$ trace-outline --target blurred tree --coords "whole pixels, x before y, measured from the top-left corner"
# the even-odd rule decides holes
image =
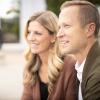
[[[88,0],[88,1],[94,3],[92,4],[100,5],[100,0]]]
[[[72,1],[70,0],[46,0],[47,8],[47,10],[51,10],[52,11],[58,15],[60,11],[60,7],[63,2],[68,1]],[[94,3],[92,4],[100,5],[100,0],[86,0],[88,1]]]
[[[8,43],[13,42],[18,42],[19,40],[19,16],[15,16],[14,18],[8,19],[4,19],[3,17],[2,22],[2,29],[4,37],[4,42],[6,43],[10,42]],[[17,40],[13,40],[9,39],[11,41],[6,40],[5,36],[6,38],[9,34],[11,37],[11,35],[17,38],[15,39]],[[9,36],[9,38],[10,38],[10,37]]]
[[[66,1],[71,1],[69,0],[46,0],[47,5],[47,9],[52,11],[58,15],[60,11],[60,7],[62,3]]]

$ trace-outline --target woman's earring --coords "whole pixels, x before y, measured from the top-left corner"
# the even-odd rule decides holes
[[[54,40],[50,42],[53,43],[51,44],[55,43],[55,40]]]

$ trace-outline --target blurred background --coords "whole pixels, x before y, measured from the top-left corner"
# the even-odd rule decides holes
[[[38,11],[43,11],[48,9],[53,11],[54,12],[58,15],[60,11],[60,6],[65,0],[0,0],[0,100],[20,100],[23,88],[22,82],[24,63],[25,65],[24,53],[24,49],[25,49],[27,45],[24,39],[24,31],[26,23],[29,17],[30,16],[34,13]],[[100,9],[100,0],[88,0],[93,3]]]

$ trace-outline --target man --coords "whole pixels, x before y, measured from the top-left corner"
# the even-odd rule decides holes
[[[73,54],[76,58],[77,61],[75,65],[75,69],[77,70],[77,77],[79,80],[80,81],[78,95],[79,100],[100,100],[100,47],[98,43],[98,39],[99,25],[99,14],[97,8],[91,3],[87,1],[67,1],[61,5],[61,11],[59,15],[59,23],[58,21],[59,29],[58,34],[57,36],[59,44],[59,47],[63,55],[68,54]]]

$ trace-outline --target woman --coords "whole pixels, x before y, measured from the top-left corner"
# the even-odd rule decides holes
[[[57,27],[57,23],[58,19],[56,15],[53,12],[49,11],[43,11],[45,12],[40,12],[35,14],[31,17],[30,18],[27,23],[26,28],[25,36],[27,41],[29,45],[29,49],[27,53],[26,52],[27,64],[25,67],[24,74],[24,88],[22,98],[22,100],[74,100],[76,99],[75,88],[75,73],[74,66],[75,62],[74,62],[72,57],[66,57],[66,59],[65,64],[64,64],[62,59],[58,56],[59,52],[57,47],[56,36],[58,28]],[[66,63],[66,67],[65,65]]]

